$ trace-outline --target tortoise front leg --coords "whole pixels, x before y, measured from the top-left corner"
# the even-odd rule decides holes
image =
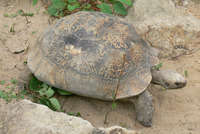
[[[133,100],[135,101],[133,101],[135,105],[137,115],[137,119],[143,126],[150,127],[152,126],[152,121],[154,109],[153,104],[153,100],[152,96],[149,91],[146,90],[138,96],[137,97],[137,98]]]

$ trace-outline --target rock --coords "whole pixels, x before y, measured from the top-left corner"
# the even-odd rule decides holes
[[[47,107],[43,105],[35,104],[28,100],[23,100],[19,102],[14,104],[9,104],[6,106],[1,106],[0,109],[0,133],[5,134],[46,134],[44,133],[53,134],[87,134],[94,128],[91,124],[91,123],[87,121],[77,117],[67,115],[67,114],[60,112],[55,112],[51,110]]]
[[[137,0],[133,3],[133,7],[128,11],[128,15],[125,18],[128,22],[134,24],[140,29],[140,33],[144,34],[145,38],[150,41],[152,46],[160,50],[159,58],[163,58],[168,57],[172,58],[176,57],[180,55],[189,54],[200,50],[200,19],[191,14],[185,12],[184,10],[176,8],[176,7],[172,0],[151,0],[145,1],[141,0]]]
[[[200,0],[191,0],[197,4],[200,4]]]
[[[117,126],[112,126],[114,127],[110,127],[105,129],[106,128],[100,128],[102,127],[98,128],[94,128],[90,134],[141,134],[133,130],[128,130],[124,128]]]
[[[128,130],[124,128],[117,126],[111,127],[106,129],[104,128],[94,128],[91,124],[91,123],[85,120],[78,117],[70,116],[64,113],[60,112],[55,112],[51,110],[47,107],[43,105],[32,103],[31,101],[27,100],[22,100],[22,101],[12,104],[10,103],[6,105],[7,104],[1,103],[0,106],[0,133],[3,134],[47,134],[45,133],[52,134],[123,134],[136,134],[140,134],[132,130]]]

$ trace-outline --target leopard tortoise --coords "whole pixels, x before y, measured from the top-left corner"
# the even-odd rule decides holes
[[[146,90],[149,84],[152,82],[159,84],[167,89],[172,89],[184,87],[187,82],[183,76],[171,70],[155,70],[151,68],[159,63],[157,56],[157,52],[147,44],[141,36],[137,32],[134,26],[125,22],[125,20],[119,17],[99,12],[91,12],[81,11],[65,17],[61,19],[54,25],[46,29],[37,40],[27,59],[28,67],[30,71],[26,71],[26,75],[20,75],[18,84],[21,89],[28,84],[30,74],[32,73],[40,80],[50,85],[73,93],[78,95],[95,98],[103,100],[113,100],[113,93],[115,93],[118,83],[121,71],[123,69],[117,94],[116,95],[116,99],[134,98],[134,103],[136,108],[137,120],[147,127],[152,126],[153,110],[154,112],[152,97],[149,91]],[[121,66],[123,62],[125,66]]]

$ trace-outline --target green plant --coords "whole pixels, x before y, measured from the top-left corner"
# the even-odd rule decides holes
[[[123,54],[123,59],[122,68],[121,69],[119,78],[117,86],[115,92],[113,92],[112,97],[113,97],[113,101],[111,107],[106,114],[104,121],[104,124],[106,124],[108,115],[109,113],[118,107],[117,103],[116,102],[116,98],[118,91],[119,87],[122,74],[125,62],[125,54]]]
[[[35,34],[39,31],[35,30],[31,32],[31,34]]]
[[[16,23],[13,23],[11,29],[10,27],[10,32],[14,33],[13,34],[14,36],[15,31],[14,26],[15,28]]]
[[[157,70],[158,70],[162,67],[162,63],[159,63],[158,65],[153,68]]]
[[[24,95],[26,95],[21,93],[26,92],[24,90],[19,93],[15,94],[13,93],[15,92],[13,92],[16,86],[17,81],[16,80],[12,78],[13,79],[11,79],[9,84],[5,82],[5,80],[0,81],[1,84],[6,86],[6,87],[11,90],[8,91],[0,90],[0,98],[3,98],[6,102],[10,102],[13,98],[18,99],[24,98]]]
[[[13,98],[18,99],[23,99],[24,97],[25,96],[21,93],[24,92],[24,90],[22,91],[18,94],[13,94],[13,91],[5,92],[7,91],[1,90],[0,91],[0,98],[3,98],[6,102],[10,102]]]
[[[9,17],[13,18],[19,15],[24,16],[26,17],[27,25],[29,22],[27,16],[33,16],[35,14],[33,13],[26,13],[21,9],[19,10],[18,10],[16,14],[12,14],[8,15],[9,14],[4,14],[5,17]]]
[[[4,80],[0,81],[0,82],[2,85],[5,84],[5,80]]]
[[[132,0],[102,0],[98,1],[94,0],[87,0],[83,1],[73,0],[52,0],[50,5],[46,6],[48,7],[48,13],[52,16],[58,17],[62,17],[78,11],[99,11],[111,14],[114,12],[115,12],[121,15],[127,15],[127,12],[125,7],[124,4],[130,6],[132,6]],[[33,0],[33,5],[37,5],[35,4],[39,1],[37,0]]]
[[[4,14],[4,17],[8,17],[13,18],[19,15],[26,16],[33,16],[35,14],[33,13],[24,13],[22,9],[21,9],[16,12],[18,13],[12,14],[8,15],[10,14]]]
[[[189,71],[185,70],[185,76],[188,77],[188,72]]]
[[[78,113],[66,113],[69,115],[76,116],[80,116],[81,115],[80,112],[76,112]]]
[[[30,87],[30,89],[33,93],[32,98],[34,98],[35,102],[40,102],[40,103],[45,105],[49,107],[51,109],[55,111],[61,111],[61,109],[59,101],[54,97],[53,97],[55,93],[56,92],[62,95],[72,95],[72,93],[68,93],[70,92],[60,90],[54,87],[52,87],[44,83],[39,81],[36,77],[32,77],[30,81],[29,89]]]

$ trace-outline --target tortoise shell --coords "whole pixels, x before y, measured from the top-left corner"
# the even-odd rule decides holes
[[[116,99],[121,99],[137,95],[144,91],[151,81],[152,77],[150,72],[150,68],[158,63],[157,55],[153,51],[136,31],[136,30],[132,25],[127,23],[121,18],[111,15],[99,12],[84,12],[82,11],[65,17],[61,19],[54,25],[48,28],[40,35],[28,57],[28,65],[32,73],[40,80],[50,85],[73,93],[78,95],[101,99],[104,100],[112,100],[117,87],[121,70],[122,70],[123,56],[125,54],[123,70],[121,77],[120,85],[117,92]]]

